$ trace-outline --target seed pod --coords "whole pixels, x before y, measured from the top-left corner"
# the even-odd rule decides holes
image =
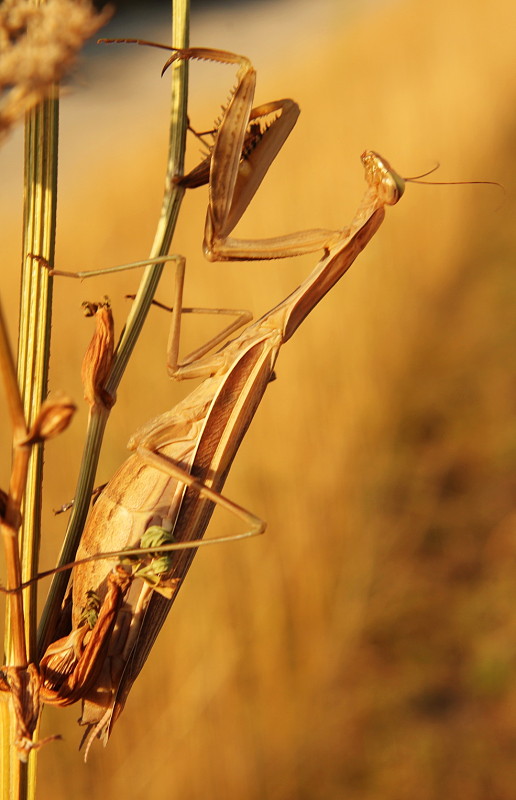
[[[23,445],[32,445],[43,442],[63,432],[69,425],[76,410],[76,406],[72,400],[64,394],[60,393],[56,393],[48,397],[43,403],[38,414],[25,439],[18,444]]]

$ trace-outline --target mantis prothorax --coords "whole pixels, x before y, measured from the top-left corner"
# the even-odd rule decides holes
[[[272,376],[279,350],[324,295],[340,279],[380,226],[386,204],[395,204],[403,193],[404,183],[384,159],[371,151],[362,154],[368,188],[353,222],[295,291],[217,352],[203,355],[192,363],[175,370],[206,379],[176,407],[146,424],[132,438],[128,446],[134,451],[109,482],[90,513],[77,555],[79,560],[103,552],[139,546],[149,528],[155,525],[172,532],[176,543],[201,539],[217,503],[235,512],[255,531],[263,530],[265,524],[220,494],[234,457]],[[154,585],[103,560],[79,564],[72,570],[71,622],[68,633],[50,646],[41,661],[42,701],[63,706],[83,699],[82,724],[87,725],[89,744],[97,734],[105,743],[165,619],[194,555],[192,549],[175,553],[162,576],[158,576]],[[178,334],[182,300],[176,289],[172,328]],[[98,616],[90,614],[92,591],[96,598]],[[161,580],[168,591],[168,598],[159,591]],[[181,278],[185,262],[180,259],[177,269]],[[70,607],[63,608],[63,620],[69,619]],[[178,343],[173,340],[171,349],[177,353]],[[98,619],[90,630],[87,620]],[[163,553],[168,548],[155,546]]]

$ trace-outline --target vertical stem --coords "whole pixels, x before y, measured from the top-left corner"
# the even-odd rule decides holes
[[[26,445],[16,446],[16,442],[22,440],[26,432],[26,427],[22,401],[19,390],[14,361],[8,338],[4,315],[0,304],[0,372],[4,380],[10,415],[13,425],[13,437],[15,444],[7,507],[0,525],[7,569],[7,587],[12,590],[20,585],[22,578],[18,538],[19,515],[27,474],[29,450]],[[20,768],[13,743],[16,735],[16,721],[12,702],[2,702],[0,722],[2,733],[1,760],[1,785],[3,798],[23,798],[26,794],[24,786],[27,776],[26,767]],[[6,607],[8,626],[5,636],[5,650],[8,655],[10,665],[23,668],[27,666],[27,657],[22,592],[18,591],[8,596]]]
[[[169,149],[162,208],[150,254],[151,258],[168,254],[183,195],[185,190],[173,183],[173,176],[183,173],[187,125],[188,64],[184,61],[173,64]],[[87,516],[104,432],[110,410],[103,407],[90,416],[74,504],[58,565],[62,565],[73,561]],[[163,270],[163,264],[153,264],[146,268],[115,354],[112,370],[105,384],[105,390],[114,397],[145,320]],[[59,573],[54,577],[41,620],[39,632],[39,652],[42,653],[50,642],[69,578],[68,573]],[[172,0],[173,26],[172,41],[173,47],[184,48],[189,45],[189,0]]]
[[[18,377],[27,424],[31,425],[47,393],[49,360],[52,293],[52,277],[31,254],[43,257],[49,264],[53,264],[55,244],[57,185],[58,115],[57,87],[54,96],[41,102],[27,117],[25,147],[25,177],[24,236],[22,248],[22,278],[18,362]],[[29,464],[26,493],[24,503],[24,523],[21,530],[20,544],[23,568],[23,581],[36,574],[40,541],[40,522],[42,493],[43,445],[38,445],[33,448]],[[30,659],[35,660],[36,585],[25,589],[26,618],[25,622]]]
[[[150,253],[150,258],[166,255],[169,251],[185,189],[172,183],[172,177],[183,174],[187,124],[188,65],[186,60],[179,60],[172,65],[172,87],[169,150],[164,193],[160,217]],[[118,346],[112,371],[105,388],[111,394],[115,393],[142,327],[163,270],[163,264],[153,264],[145,269],[136,298],[129,314],[125,329]],[[172,46],[183,49],[189,47],[189,0],[173,0]]]
[[[25,173],[24,232],[22,248],[22,273],[19,323],[18,382],[21,393],[25,418],[30,426],[47,394],[51,318],[52,280],[48,273],[32,255],[40,256],[52,265],[54,254],[56,219],[58,125],[58,91],[56,86],[52,95],[27,114],[25,126]],[[28,454],[23,448],[15,448],[16,482],[20,482],[21,471],[25,472],[26,486],[23,509],[23,520],[18,543],[21,559],[22,580],[27,580],[37,572],[40,536],[43,460],[43,445],[35,445]],[[35,788],[36,751],[32,751],[27,763],[21,763],[13,746],[15,722],[11,713],[11,728],[8,740],[11,744],[10,771],[10,798],[20,800],[34,796]],[[27,645],[29,661],[35,661],[37,605],[36,585],[24,589],[23,599],[24,641]],[[6,628],[6,663],[13,664],[22,656],[17,642],[17,619],[8,617]]]

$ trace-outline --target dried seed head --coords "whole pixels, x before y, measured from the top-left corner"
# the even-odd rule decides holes
[[[104,386],[112,365],[114,348],[114,323],[109,301],[106,297],[102,303],[82,303],[86,316],[96,315],[96,328],[83,360],[81,373],[85,399],[91,408],[98,406],[111,408],[116,399],[105,391]]]
[[[16,723],[16,730],[15,745],[18,757],[22,762],[26,762],[30,752],[34,749],[38,749],[45,744],[60,738],[59,736],[53,736],[34,742],[33,736],[39,718],[40,708],[40,695],[41,681],[38,669],[34,664],[30,664],[26,667],[19,667],[11,666],[3,667],[0,683],[0,691],[9,692],[13,707]]]
[[[112,11],[105,9],[97,14],[89,0],[47,0],[45,4],[37,5],[27,0],[4,0],[0,5],[0,138],[7,133],[24,114],[51,92],[53,84],[61,80],[74,62],[77,54],[86,40],[108,21]]]
[[[70,423],[76,408],[74,402],[66,395],[60,393],[56,393],[47,398],[42,405],[38,414],[25,439],[18,444],[31,445],[40,443],[57,435],[64,431]]]

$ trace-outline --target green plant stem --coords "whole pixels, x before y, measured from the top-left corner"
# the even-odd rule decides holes
[[[30,255],[42,256],[51,266],[54,260],[57,198],[58,114],[57,87],[54,96],[43,101],[27,115],[25,151],[26,172],[25,177],[26,195],[24,213],[24,232],[18,363],[18,380],[24,404],[25,416],[28,426],[32,424],[48,391],[48,368],[49,364],[52,299],[52,279],[48,271]],[[37,571],[40,537],[40,518],[42,497],[43,445],[37,445],[32,449],[28,473],[27,488],[24,503],[24,521],[20,542],[24,580]],[[34,590],[30,595],[25,595],[27,640],[29,644],[29,656],[32,661],[35,657],[36,598]]]
[[[183,173],[187,123],[188,66],[184,60],[173,64],[170,136],[164,195],[160,217],[150,254],[151,258],[166,255],[169,251],[184,190],[173,183],[173,176]],[[110,409],[103,408],[90,415],[74,506],[57,566],[73,561],[88,513],[103,436]],[[116,351],[112,368],[104,389],[114,397],[144,323],[163,270],[163,264],[151,264],[144,272],[141,283]],[[59,573],[53,580],[42,616],[39,631],[39,653],[43,653],[51,639],[69,578],[66,573]],[[186,48],[189,42],[189,0],[172,0],[173,22],[172,41],[173,47]]]
[[[58,91],[56,87],[52,95],[27,114],[25,125],[25,191],[18,349],[18,383],[23,404],[23,414],[28,426],[33,422],[47,393],[51,319],[52,279],[48,271],[33,256],[40,256],[52,265],[54,254],[56,218],[58,126]],[[21,491],[25,490],[23,505],[23,521],[16,546],[20,552],[22,581],[37,573],[40,540],[43,458],[42,444],[31,448],[17,447],[15,442],[13,469],[10,491],[13,515],[21,501]],[[37,604],[36,586],[32,585],[23,591],[23,606],[14,615],[12,604],[8,604],[5,641],[6,663],[24,666],[35,659]],[[3,748],[9,747],[9,771],[4,750],[2,756],[3,784],[3,798],[22,800],[34,797],[36,760],[35,751],[31,753],[27,763],[21,763],[13,745],[15,737],[15,720],[11,704],[9,713],[1,717],[10,730],[3,729]]]

